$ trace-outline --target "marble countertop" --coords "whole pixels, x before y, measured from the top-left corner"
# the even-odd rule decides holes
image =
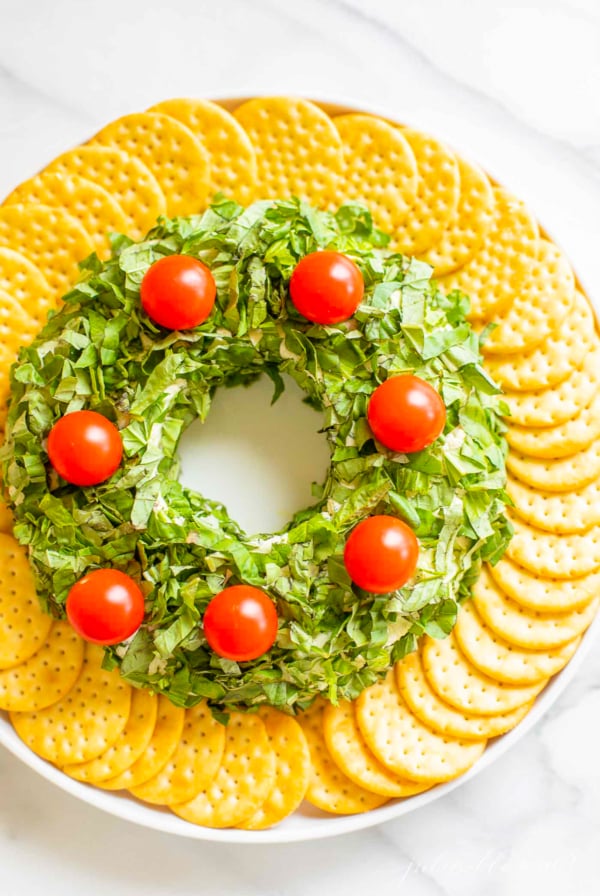
[[[87,0],[0,0],[0,195],[29,176],[55,155],[90,135],[109,119],[173,95],[227,96],[288,91],[381,108],[407,122],[430,128],[479,161],[532,205],[570,255],[592,293],[600,298],[600,10],[596,0],[534,0],[528,3],[475,3],[471,0],[169,0]],[[134,827],[81,804],[38,777],[0,747],[0,891],[3,896],[91,896],[113,892],[123,896],[184,896],[201,893],[217,896],[306,896],[323,892],[331,896],[370,892],[383,896],[525,896],[538,891],[548,896],[586,896],[598,893],[597,857],[600,850],[600,775],[597,755],[600,730],[600,657],[598,647],[588,655],[577,676],[540,724],[492,767],[436,803],[380,827],[328,841],[272,847],[238,847],[181,840]]]

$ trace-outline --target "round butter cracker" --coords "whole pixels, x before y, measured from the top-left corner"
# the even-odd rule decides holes
[[[520,482],[509,475],[507,483],[507,492],[514,504],[514,511],[520,518],[536,528],[559,534],[583,533],[600,523],[600,478],[577,490],[559,493],[540,490]]]
[[[5,247],[0,247],[0,289],[18,303],[24,312],[32,318],[39,330],[45,324],[49,312],[58,306],[58,298],[39,269],[21,253]]]
[[[42,610],[37,597],[35,584],[25,548],[21,546],[11,534],[0,533],[0,670],[9,669],[24,662],[34,655],[45,643],[52,625],[52,618]]]
[[[547,460],[531,457],[512,451],[508,453],[506,464],[508,471],[520,481],[536,489],[557,494],[581,489],[600,478],[600,441],[594,441],[590,447],[567,457]]]
[[[526,569],[541,576],[560,579],[568,579],[581,577],[600,569],[600,526],[596,526],[582,534],[560,535],[543,531],[533,527],[523,521],[514,514],[509,514],[514,530],[514,534],[506,550],[505,556]]]
[[[600,592],[600,572],[593,572],[578,578],[562,579],[545,577],[517,565],[505,556],[495,566],[489,565],[485,568],[503,592],[514,601],[523,607],[547,613],[565,612],[587,606]]]
[[[564,458],[589,448],[600,436],[600,389],[594,393],[589,404],[580,411],[576,416],[557,426],[529,427],[508,424],[506,438],[510,447],[522,454],[538,458],[551,459]]]

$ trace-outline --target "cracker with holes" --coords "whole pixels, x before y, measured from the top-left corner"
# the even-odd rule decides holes
[[[475,321],[488,321],[509,308],[523,288],[531,265],[536,260],[539,244],[539,232],[537,222],[525,204],[504,190],[494,187],[495,202],[493,223],[477,253],[459,270],[441,278],[439,283],[446,292],[457,289],[467,294],[471,301],[470,318]]]
[[[534,348],[527,351],[509,355],[490,356],[485,359],[485,367],[497,383],[504,388],[515,391],[529,391],[549,388],[557,385],[569,377],[575,369],[581,366],[586,356],[592,349],[597,340],[592,311],[589,302],[580,292],[576,290],[572,307],[560,326],[548,315],[548,324],[553,327],[553,331]],[[484,343],[484,353],[488,343]],[[496,331],[492,331],[492,338]]]
[[[263,830],[277,824],[296,810],[303,800],[307,790],[312,769],[307,740],[298,722],[290,716],[267,706],[260,714],[265,726],[270,745],[275,755],[275,767],[273,784],[264,802],[253,814],[239,823],[238,827],[248,830]]]
[[[395,666],[396,684],[404,701],[420,722],[439,735],[470,741],[479,741],[500,735],[514,728],[525,716],[531,708],[531,704],[527,703],[513,710],[486,716],[469,713],[454,707],[442,700],[432,688],[424,673],[420,651],[408,655]]]
[[[166,200],[157,180],[146,165],[136,157],[112,146],[91,145],[87,144],[66,152],[53,161],[43,173],[60,173],[66,176],[76,175],[93,182],[104,189],[118,204],[126,218],[126,234],[134,239],[141,239],[156,223],[157,218],[167,212]]]
[[[389,797],[402,798],[410,796],[427,789],[428,785],[411,781],[394,774],[378,761],[367,745],[356,721],[354,703],[346,700],[335,706],[330,704],[325,707],[323,719],[323,729],[327,747],[332,758],[341,771],[357,784],[367,790]]]
[[[334,761],[328,749],[323,730],[325,701],[318,699],[313,705],[299,716],[298,720],[306,736],[309,748],[312,768],[306,796],[306,800],[319,809],[335,814],[358,814],[379,807],[389,800],[388,796],[375,793],[356,783],[344,774]]]
[[[250,100],[237,107],[233,114],[250,138],[256,154],[257,166],[256,199],[299,197],[320,208],[328,208],[337,205],[339,181],[343,163],[341,139],[330,117],[314,104],[304,99],[280,97],[264,97]]]
[[[102,186],[77,174],[43,172],[15,189],[5,201],[4,205],[40,203],[44,205],[60,208],[79,221],[82,227],[92,240],[96,251],[100,257],[106,257],[110,254],[109,233],[126,233],[128,220],[118,203]]]
[[[509,446],[522,454],[536,458],[553,459],[563,458],[585,450],[600,438],[600,389],[596,389],[588,405],[582,408],[576,416],[557,426],[522,426],[509,424],[506,435]]]
[[[161,102],[151,107],[148,111],[168,115],[187,127],[207,151],[210,161],[210,178],[209,193],[211,197],[220,192],[244,205],[250,204],[255,197],[257,176],[256,152],[248,135],[232,115],[216,103],[201,99],[178,98]]]
[[[9,669],[24,662],[34,655],[44,644],[52,626],[52,619],[41,608],[37,598],[33,576],[29,565],[25,548],[21,546],[11,534],[0,533],[0,670]]]
[[[85,650],[84,662],[78,679],[65,697],[46,709],[30,712],[12,712],[10,718],[17,734],[32,751],[43,758],[61,766],[71,763],[85,762],[96,757],[108,749],[119,737],[128,720],[131,702],[131,687],[121,679],[118,670],[107,672],[101,668],[103,653],[101,648],[88,644]]]
[[[24,309],[20,304],[7,293],[0,290],[0,401],[2,405],[8,397],[10,392],[9,374],[12,364],[16,361],[19,350],[22,346],[28,345],[36,336],[39,328],[36,322]]]
[[[0,246],[0,290],[9,296],[20,305],[25,312],[35,321],[39,330],[45,323],[49,312],[57,307],[58,299],[40,270],[23,254],[12,249]]]
[[[568,579],[585,576],[600,569],[600,526],[595,526],[582,534],[558,535],[535,528],[520,519],[513,512],[510,516],[514,531],[513,537],[506,550],[506,556],[517,564],[532,572],[549,578]]]
[[[427,784],[441,783],[457,777],[469,769],[482,756],[487,740],[466,740],[438,734],[419,720],[408,707],[396,685],[393,669],[383,681],[363,691],[356,703],[356,710],[358,725],[369,747],[382,764],[394,773]]]
[[[542,612],[565,612],[583,607],[591,602],[600,592],[600,572],[593,572],[583,576],[570,579],[561,579],[542,576],[534,571],[528,570],[514,563],[505,556],[494,566],[487,565],[486,569],[504,593],[521,606]]]
[[[176,803],[184,803],[194,799],[199,793],[207,788],[217,773],[221,763],[225,742],[225,727],[213,717],[207,705],[203,702],[192,708],[186,710],[184,723],[180,741],[165,766],[161,768],[153,778],[130,788],[134,796],[146,802],[158,805],[170,805]]]
[[[190,801],[170,805],[171,810],[180,817],[188,821],[214,828],[223,828],[237,826],[246,819],[253,817],[268,797],[275,783],[276,767],[276,758],[263,721],[256,715],[235,712],[230,714],[225,730],[225,746],[220,767],[211,783]]]
[[[531,525],[543,530],[559,534],[582,533],[600,523],[600,480],[596,480],[579,489],[560,493],[545,491],[529,486],[509,476],[507,491],[514,504],[514,510],[517,515]]]
[[[508,471],[521,482],[538,490],[558,494],[582,489],[600,478],[600,442],[593,442],[589,448],[575,454],[562,458],[544,460],[510,451],[506,461]]]
[[[56,621],[53,624],[44,642],[32,656],[18,665],[0,671],[0,709],[7,711],[30,712],[44,709],[58,702],[69,693],[76,683],[82,668],[84,656],[84,643],[66,621]]]
[[[522,648],[496,634],[482,619],[474,601],[468,601],[461,608],[454,631],[458,645],[464,654],[477,669],[492,678],[508,684],[524,685],[547,679],[561,670],[574,654],[580,642],[579,636],[558,647],[552,647],[545,650],[535,650]]]
[[[600,598],[596,597],[583,607],[566,612],[553,614],[525,608],[513,601],[503,593],[485,569],[473,589],[473,602],[478,614],[491,630],[509,643],[532,650],[549,650],[567,645],[584,632],[593,620],[600,603]]]
[[[509,685],[498,681],[482,673],[470,662],[459,648],[454,633],[439,641],[426,636],[423,644],[422,653],[423,668],[428,681],[432,688],[442,699],[456,708],[468,713],[491,716],[512,711],[532,702],[546,684],[544,680],[528,685]]]

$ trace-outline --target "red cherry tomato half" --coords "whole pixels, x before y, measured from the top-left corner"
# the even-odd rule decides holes
[[[219,656],[239,662],[255,659],[267,652],[272,646],[277,636],[278,618],[274,603],[268,595],[258,588],[246,585],[235,585],[227,588],[220,592],[211,600],[206,609],[203,621],[204,632],[210,646]]]
[[[97,569],[86,574],[70,589],[66,603],[67,616],[71,625],[80,636],[90,642],[106,646],[120,643],[135,633],[142,623],[144,616],[144,597],[138,585],[132,578],[118,570],[110,569]]]
[[[59,475],[69,483],[80,486],[89,486],[103,482],[112,476],[121,463],[123,448],[121,436],[116,426],[103,415],[93,411],[81,410],[67,414],[58,420],[49,433],[47,447],[48,455],[51,463]]]
[[[216,293],[216,286],[214,278],[208,267],[199,260],[187,255],[171,255],[164,257],[153,263],[146,273],[141,284],[141,299],[143,308],[153,321],[166,329],[179,330],[194,328],[204,322],[210,314],[214,305]]]
[[[386,515],[376,515],[363,520],[352,531],[347,539],[344,554],[344,560],[347,571],[352,581],[362,589],[375,593],[388,593],[401,588],[415,573],[419,552],[418,541],[412,529],[399,519]]]
[[[304,317],[313,322],[326,325],[339,323],[351,317],[359,306],[364,294],[364,283],[362,273],[355,263],[345,255],[332,251],[317,251],[305,256],[296,266],[290,281],[290,298],[295,307]]]
[[[367,416],[370,427],[376,438],[384,445],[395,452],[408,453],[420,451],[436,440],[443,431],[446,420],[446,409],[438,392],[427,382],[413,375],[401,375],[392,377],[381,384],[373,393],[369,402]]]

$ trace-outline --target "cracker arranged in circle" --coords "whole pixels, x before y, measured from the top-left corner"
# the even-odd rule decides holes
[[[505,437],[511,447],[522,454],[539,458],[556,459],[567,457],[590,447],[600,436],[600,388],[594,394],[589,404],[585,407],[573,418],[558,426],[548,427],[529,427],[509,425]]]
[[[380,119],[366,114],[349,114],[336,117],[334,123],[342,141],[343,166],[339,183],[338,204],[357,202],[366,204],[372,213],[375,225],[390,234],[394,234],[406,219],[417,198],[418,178],[418,168],[412,149],[400,130]]]
[[[169,806],[174,813],[189,822],[214,828],[232,827],[253,816],[268,797],[275,781],[276,759],[264,723],[256,714],[232,712],[226,727],[226,740],[222,761],[216,775],[209,785],[192,800]]]
[[[531,703],[546,684],[545,680],[529,685],[507,685],[481,673],[466,657],[459,648],[455,637],[452,632],[447,638],[438,641],[426,636],[422,650],[422,659],[424,672],[432,688],[443,700],[466,713],[492,716],[505,713]]]
[[[534,650],[521,648],[502,638],[497,634],[484,622],[477,609],[474,601],[467,601],[461,608],[454,631],[458,645],[469,661],[479,670],[490,677],[507,684],[526,685],[547,679],[561,670],[573,656],[580,642],[580,637],[576,637],[562,646],[545,650]]]
[[[519,566],[505,556],[494,566],[488,565],[487,570],[504,593],[523,607],[549,613],[570,611],[588,605],[600,592],[600,572],[594,572],[578,578],[568,579],[548,578]]]
[[[307,738],[312,765],[311,776],[305,798],[308,802],[320,809],[335,814],[358,814],[379,807],[388,801],[389,797],[375,793],[357,784],[343,773],[333,759],[327,747],[323,727],[323,717],[326,704],[324,700],[318,698],[309,709],[299,715],[298,720]]]
[[[125,727],[115,742],[104,752],[88,762],[63,766],[62,772],[79,781],[95,784],[122,774],[129,767],[143,754],[151,739],[155,727],[157,711],[157,697],[148,690],[133,688],[130,713]]]
[[[600,526],[596,526],[582,534],[560,535],[543,531],[533,527],[521,520],[514,514],[509,514],[514,528],[514,534],[506,550],[506,556],[517,564],[541,576],[560,579],[568,579],[581,577],[600,569]]]
[[[25,548],[21,546],[11,534],[0,533],[0,670],[9,669],[24,662],[34,655],[45,643],[52,625],[52,618],[42,610],[37,597],[35,584]]]
[[[147,166],[137,158],[114,147],[87,144],[68,151],[57,158],[46,168],[44,172],[58,172],[67,175],[76,174],[101,186],[119,205],[127,219],[126,233],[130,238],[139,240],[155,225],[158,217],[167,213],[167,204],[157,180]]]
[[[210,161],[210,196],[220,192],[244,205],[250,204],[255,196],[257,173],[256,155],[250,138],[233,116],[222,107],[208,100],[196,99],[174,98],[154,105],[146,111],[169,115],[187,127],[205,148],[208,153]]]
[[[105,258],[110,255],[110,245],[107,235],[111,233],[125,233],[127,229],[127,218],[116,200],[101,186],[77,174],[60,172],[53,173],[46,171],[23,183],[13,191],[5,201],[4,205],[35,203],[61,208],[78,221],[93,241],[95,249],[99,256]]]
[[[356,718],[361,731],[370,749],[385,766],[396,774],[429,784],[439,783],[458,777],[469,769],[484,752],[486,740],[465,740],[438,734],[422,723],[406,704],[396,685],[394,671],[390,670],[385,679],[363,691],[356,702]]]
[[[37,204],[0,206],[0,245],[21,253],[37,267],[55,294],[62,296],[72,288],[80,277],[78,263],[94,252],[94,246],[89,236],[77,219],[61,209]]]
[[[570,376],[573,370],[582,365],[587,353],[591,351],[597,339],[591,307],[588,301],[579,291],[575,291],[575,296],[572,307],[562,323],[539,345],[525,353],[511,354],[499,357],[493,356],[485,358],[485,367],[496,382],[504,388],[517,391],[528,391],[549,388],[558,384]]]
[[[583,488],[600,477],[600,441],[596,441],[588,448],[576,454],[561,458],[544,460],[509,451],[506,461],[507,470],[521,481],[534,488],[558,494]]]
[[[235,108],[233,115],[248,135],[256,152],[257,166],[256,199],[286,198],[297,196],[320,208],[331,208],[337,204],[339,179],[342,168],[342,142],[330,117],[317,106],[305,99],[285,97],[260,97],[248,101]]]
[[[330,705],[326,706],[323,719],[323,728],[327,747],[331,756],[343,773],[357,784],[367,790],[390,797],[407,797],[424,791],[429,785],[411,781],[393,774],[378,761],[367,745],[356,721],[354,702],[342,700],[338,706]]]
[[[84,656],[84,643],[66,621],[55,621],[41,647],[28,659],[16,666],[0,671],[0,710],[32,712],[47,708],[62,699],[76,683],[82,668]]]
[[[447,223],[441,237],[419,257],[434,267],[434,277],[441,277],[464,266],[479,250],[491,226],[494,214],[495,198],[492,186],[485,172],[476,165],[457,157],[460,183],[460,194],[457,207]]]
[[[586,408],[600,388],[600,345],[597,339],[594,349],[585,356],[583,367],[575,369],[569,377],[557,385],[548,389],[524,392],[513,392],[505,390],[503,398],[510,410],[510,423],[527,427],[555,427],[576,417]]]
[[[20,348],[31,343],[37,334],[39,329],[35,320],[27,314],[21,305],[7,293],[0,290],[0,403],[4,403],[10,394],[10,370],[12,365],[16,360]]]
[[[441,239],[446,228],[456,213],[460,196],[460,174],[457,158],[450,148],[429,134],[405,127],[400,130],[413,152],[416,160],[418,176],[417,193],[409,214],[393,232],[391,246],[406,255],[419,256]]]
[[[532,650],[542,651],[562,647],[581,635],[593,621],[600,602],[600,597],[595,598],[588,604],[580,608],[565,612],[552,614],[525,608],[513,601],[502,592],[493,578],[484,570],[473,588],[473,601],[478,614],[492,631],[511,644]]]
[[[0,496],[0,533],[8,534],[12,533],[14,521],[12,512],[4,500]],[[1,663],[0,664],[0,668],[2,668]]]
[[[494,220],[479,250],[461,269],[441,278],[438,285],[446,292],[457,289],[467,294],[471,298],[470,320],[487,321],[511,306],[524,286],[531,264],[537,256],[539,229],[536,221],[526,204],[497,186],[494,190],[495,199]]]
[[[483,352],[487,355],[515,354],[529,350],[545,342],[569,315],[575,299],[575,277],[569,261],[556,245],[544,239],[539,239],[537,258],[532,260],[527,276],[520,291],[509,308],[494,317],[495,327],[483,344]]]
[[[40,270],[23,254],[12,249],[0,246],[0,289],[18,303],[21,307],[35,322],[39,330],[45,323],[49,312],[57,307],[58,299]]]
[[[520,482],[510,475],[507,482],[507,492],[514,504],[514,510],[520,518],[540,529],[560,534],[581,533],[600,523],[600,479],[597,479],[580,489],[562,493],[550,492],[537,489]]]
[[[467,713],[453,707],[438,696],[429,683],[424,672],[419,651],[409,655],[396,665],[395,669],[397,686],[403,698],[410,709],[421,722],[439,735],[478,741],[503,734],[516,726],[529,711],[531,704],[526,704],[514,710],[496,715],[484,716]]]
[[[180,740],[173,754],[156,775],[143,783],[130,788],[132,794],[143,801],[158,805],[170,805],[174,803],[183,803],[191,800],[208,787],[217,773],[221,763],[225,742],[225,726],[214,719],[205,701],[196,706],[186,710],[183,729]]]
[[[266,707],[260,711],[260,716],[265,725],[270,744],[275,754],[275,772],[273,785],[266,799],[253,815],[240,823],[238,827],[248,830],[264,830],[277,824],[296,810],[304,798],[309,782],[312,769],[307,741],[303,731],[294,718],[271,707]]]
[[[210,200],[210,164],[208,153],[188,128],[170,116],[158,113],[144,112],[129,114],[110,123],[94,136],[91,143],[120,149],[140,161],[152,172],[166,200],[167,214],[172,217],[195,214],[204,210]]]
[[[104,752],[116,741],[125,726],[129,716],[131,701],[131,687],[121,678],[117,668],[109,672],[101,668],[104,650],[96,645],[86,644],[82,669],[74,686],[60,701],[43,710],[31,712],[12,712],[9,716],[17,734],[34,753],[60,766],[92,759]]]
[[[166,765],[173,755],[181,739],[185,720],[185,709],[175,706],[165,695],[158,695],[156,722],[150,741],[139,758],[119,775],[98,783],[103,789],[112,790],[131,789],[145,783],[159,773]]]

